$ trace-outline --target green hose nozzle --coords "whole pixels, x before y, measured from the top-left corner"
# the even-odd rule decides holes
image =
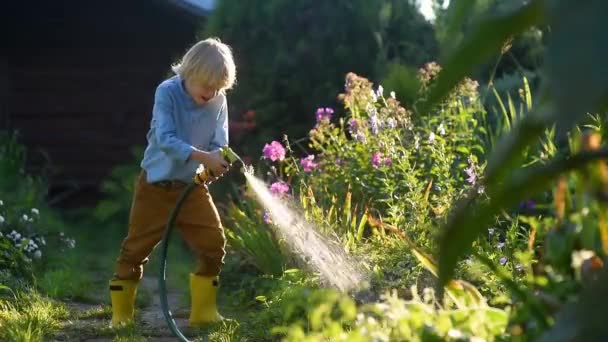
[[[230,147],[226,146],[221,148],[220,149],[220,154],[229,164],[233,164],[234,162],[239,161],[244,165],[244,163],[241,159]]]

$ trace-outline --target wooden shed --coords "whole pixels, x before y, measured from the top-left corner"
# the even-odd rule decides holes
[[[178,59],[193,42],[207,15],[206,0],[107,0],[103,1],[61,0],[56,1],[26,0],[2,2],[0,11],[0,129],[18,130],[21,143],[28,148],[28,171],[37,173],[44,164],[50,167],[50,198],[65,198],[60,204],[65,206],[91,204],[98,198],[98,186],[115,165],[133,160],[129,149],[135,145],[144,146],[152,108],[154,91],[158,83],[170,73],[170,65]]]

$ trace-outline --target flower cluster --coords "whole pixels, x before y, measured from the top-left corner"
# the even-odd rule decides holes
[[[429,62],[419,69],[419,73],[418,76],[424,88],[425,87],[427,86],[435,79],[442,69],[440,65],[438,63],[434,62]]]
[[[276,141],[273,141],[269,144],[265,144],[263,151],[264,157],[273,161],[281,161],[285,159],[285,149],[280,142]]]
[[[372,156],[371,161],[372,165],[374,168],[378,168],[382,166],[387,166],[392,165],[392,159],[389,157],[383,157],[382,153],[380,152],[375,152]]]
[[[282,195],[288,192],[290,188],[288,184],[282,181],[278,181],[271,184],[270,189],[271,193],[275,194],[276,195]]]
[[[4,216],[0,215],[0,240],[4,239],[9,242],[13,249],[24,251],[29,258],[40,259],[43,254],[43,249],[48,245],[45,237],[36,233],[32,233],[31,229],[33,229],[32,224],[40,219],[40,211],[36,208],[32,208],[26,213],[19,213],[12,221],[9,216]],[[70,249],[75,248],[76,240],[66,237],[63,232],[59,234],[61,242]],[[0,207],[4,206],[4,202],[0,200]],[[8,233],[2,233],[2,229],[6,232],[11,231]],[[25,233],[26,231],[31,233]]]
[[[300,160],[300,164],[305,172],[310,172],[318,166],[318,163],[314,162],[314,160],[315,156],[311,154],[304,158],[301,158]]]
[[[322,122],[329,122],[334,112],[335,111],[331,108],[327,107],[323,108],[322,107],[317,109],[316,114],[316,120],[317,124],[321,123]]]

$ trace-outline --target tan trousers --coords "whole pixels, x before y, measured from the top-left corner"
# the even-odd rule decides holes
[[[170,214],[185,186],[161,186],[147,183],[145,171],[139,175],[136,183],[130,215],[127,235],[122,243],[115,270],[114,279],[141,279],[143,275],[143,265],[148,262],[149,256],[162,239]],[[179,231],[182,237],[194,252],[198,260],[198,266],[195,274],[202,276],[217,276],[224,262],[226,240],[220,218],[211,196],[205,186],[197,186],[183,203],[175,223],[175,229]]]

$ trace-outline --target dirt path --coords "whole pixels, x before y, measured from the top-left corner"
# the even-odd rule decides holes
[[[154,342],[177,341],[169,329],[161,309],[160,296],[157,277],[150,276],[143,278],[138,289],[138,297],[148,298],[146,305],[136,311],[136,326],[128,331],[117,332],[108,327],[111,317],[111,309],[109,305],[109,298],[103,298],[108,293],[100,293],[99,297],[91,299],[91,303],[70,302],[66,304],[70,311],[70,316],[65,322],[61,330],[53,337],[52,341],[74,341],[101,342],[114,341],[117,335],[121,337],[120,341],[150,341]],[[178,327],[187,337],[192,338],[197,337],[187,328],[187,320],[190,308],[182,304],[183,293],[168,292],[168,302],[173,314],[174,319]]]

